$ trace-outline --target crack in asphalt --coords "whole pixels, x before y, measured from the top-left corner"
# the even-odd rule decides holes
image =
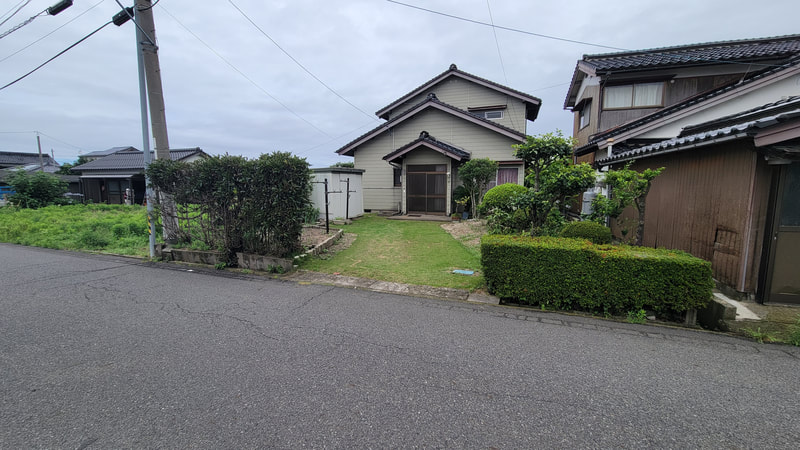
[[[265,338],[279,342],[280,342],[280,339],[268,334],[259,326],[252,321],[239,317],[219,312],[195,311],[185,308],[176,302],[174,305],[179,311],[186,315],[196,315],[209,318],[212,325],[215,325],[214,319],[229,319],[239,323],[250,329],[257,334]]]

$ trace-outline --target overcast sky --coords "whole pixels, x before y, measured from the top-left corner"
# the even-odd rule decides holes
[[[714,41],[797,34],[798,0],[674,0],[670,2],[571,0],[401,0],[408,4],[480,22],[581,42],[574,43],[500,29],[439,15],[384,0],[221,0],[161,0],[154,8],[170,144],[171,148],[200,147],[208,153],[253,157],[280,149],[306,158],[314,168],[352,159],[334,154],[339,147],[380,123],[373,113],[456,63],[460,69],[543,99],[538,120],[528,123],[528,135],[560,129],[570,135],[572,115],[562,107],[576,62],[584,54],[613,52],[611,48],[640,49]],[[134,25],[131,21],[119,27],[110,25],[22,81],[0,91],[0,151],[37,152],[35,131],[41,132],[42,148],[62,162],[75,160],[82,153],[119,146],[142,147]],[[0,40],[0,87],[14,80],[109,21],[121,9],[114,0],[75,0],[74,5],[57,16],[43,16]],[[53,0],[33,0],[0,28],[0,34],[57,2]],[[309,75],[245,18],[233,4],[320,81]],[[0,22],[26,0],[2,0]],[[134,0],[120,0],[127,7]]]

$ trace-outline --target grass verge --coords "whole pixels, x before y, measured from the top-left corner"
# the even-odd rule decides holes
[[[30,246],[67,250],[94,251],[146,257],[148,253],[148,228],[145,208],[140,206],[88,204],[81,205],[51,206],[34,210],[9,207],[0,208],[0,242],[4,242]]]
[[[433,222],[390,220],[372,215],[367,215],[343,227],[345,233],[356,233],[357,237],[350,247],[334,254],[310,259],[303,264],[303,268],[308,270],[411,284],[475,290],[483,285],[483,277],[478,274],[470,276],[452,273],[454,269],[480,270],[480,255],[457,241],[441,228],[441,223]]]

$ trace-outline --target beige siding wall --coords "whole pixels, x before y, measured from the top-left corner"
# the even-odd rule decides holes
[[[373,210],[397,210],[400,202],[404,201],[401,189],[393,186],[393,167],[381,158],[393,151],[419,138],[420,131],[426,131],[435,138],[461,148],[471,153],[471,158],[488,158],[498,161],[514,161],[512,143],[517,145],[518,141],[438,110],[428,110],[403,122],[397,127],[386,132],[356,149],[354,153],[354,163],[356,168],[363,169],[364,209]],[[443,162],[448,158],[434,151],[413,152],[408,158],[420,158],[417,153]],[[447,179],[452,190],[453,186],[452,181],[456,179],[455,174]]]
[[[394,186],[393,167],[381,158],[392,151],[392,137],[390,133],[385,134],[371,141],[366,145],[359,147],[354,154],[354,166],[365,171],[362,177],[363,193],[364,210],[398,210],[401,199],[401,193],[400,188]]]
[[[443,102],[464,110],[480,107],[506,105],[503,119],[496,120],[497,123],[524,133],[526,131],[525,104],[517,98],[511,97],[473,82],[459,78],[451,77],[434,86],[420,94],[397,106],[391,113],[390,118],[395,117],[415,105],[423,101],[430,92],[435,93],[438,99]]]
[[[393,134],[396,145],[394,148],[398,148],[418,138],[420,132],[424,130],[437,139],[459,147],[471,153],[471,158],[482,158],[487,157],[497,161],[503,161],[514,160],[512,144],[516,144],[520,142],[478,125],[466,121],[441,111],[429,109],[404,122],[394,130]]]

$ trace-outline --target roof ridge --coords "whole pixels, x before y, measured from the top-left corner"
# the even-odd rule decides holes
[[[800,34],[793,34],[789,35],[783,35],[770,37],[754,38],[720,41],[713,41],[701,43],[684,44],[675,46],[655,47],[654,48],[595,54],[583,54],[583,60],[590,59],[597,59],[615,57],[646,55],[655,53],[674,52],[697,49],[720,47],[730,47],[740,45],[746,45],[781,41],[800,40]]]
[[[414,88],[387,105],[379,109],[379,110],[374,113],[380,117],[380,113],[387,110],[396,105],[400,104],[406,99],[413,96],[415,92],[422,90],[426,86],[445,76],[450,73],[457,73],[492,85],[514,93],[522,97],[526,97],[538,101],[541,105],[541,99],[534,96],[490,80],[459,69],[456,64],[451,64],[448,69],[442,72],[430,79]]]

